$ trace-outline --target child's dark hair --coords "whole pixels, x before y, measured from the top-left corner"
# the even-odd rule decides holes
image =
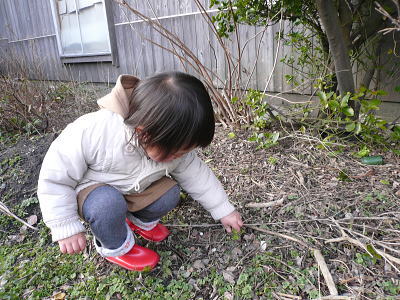
[[[210,144],[214,136],[215,124],[214,115],[210,97],[205,87],[201,81],[195,77],[185,73],[179,72],[164,72],[140,81],[133,92],[130,98],[129,111],[129,115],[125,120],[125,124],[135,129],[140,126],[141,130],[136,133],[140,142],[145,145],[154,146],[158,146],[163,152],[164,157],[180,149],[187,149],[194,146],[204,147]]]

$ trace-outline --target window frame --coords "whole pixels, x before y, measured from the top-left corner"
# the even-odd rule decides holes
[[[114,26],[113,13],[113,9],[111,1],[101,0],[106,19],[106,25],[108,30],[109,44],[110,51],[106,52],[74,54],[64,54],[63,52],[61,40],[60,25],[58,19],[58,12],[57,7],[55,3],[56,0],[49,0],[50,2],[52,13],[53,23],[55,27],[55,30],[57,42],[58,52],[62,62],[66,64],[69,63],[77,63],[100,62],[112,62],[112,64],[118,68],[119,65],[116,36]]]

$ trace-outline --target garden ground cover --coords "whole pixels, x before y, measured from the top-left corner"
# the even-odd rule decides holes
[[[241,232],[230,235],[188,196],[183,193],[180,205],[162,220],[173,233],[162,243],[150,243],[138,238],[138,242],[157,251],[161,256],[161,261],[153,271],[145,273],[129,272],[107,262],[97,254],[91,241],[84,253],[79,255],[62,255],[43,224],[36,195],[36,185],[41,162],[50,144],[66,124],[83,113],[94,110],[96,94],[92,94],[83,106],[64,102],[65,109],[52,118],[52,133],[37,135],[21,135],[0,139],[0,187],[1,201],[13,212],[24,220],[29,220],[39,231],[33,231],[5,214],[0,214],[0,299],[159,299],[312,299],[329,295],[331,291],[314,254],[314,249],[320,250],[338,293],[351,299],[399,299],[400,289],[400,209],[400,158],[391,153],[372,148],[370,155],[383,155],[385,164],[375,166],[365,165],[353,154],[359,150],[356,146],[322,144],[317,138],[289,131],[277,145],[268,149],[258,149],[257,144],[249,141],[250,133],[244,130],[232,130],[217,126],[215,138],[210,146],[197,152],[222,182],[231,200],[242,214],[245,225]]]

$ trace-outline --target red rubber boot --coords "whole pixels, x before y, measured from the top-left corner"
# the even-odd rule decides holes
[[[138,234],[144,238],[145,239],[150,241],[159,242],[167,238],[170,233],[170,231],[163,225],[159,223],[152,229],[147,231],[139,227],[134,224],[127,218],[126,221],[127,223],[134,233]]]
[[[150,271],[156,266],[159,261],[159,255],[154,251],[144,247],[139,246],[135,244],[131,250],[127,253],[121,256],[109,257],[105,257],[105,259],[122,267],[128,270],[137,271]]]

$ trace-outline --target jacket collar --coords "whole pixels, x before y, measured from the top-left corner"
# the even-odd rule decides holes
[[[134,76],[130,75],[120,75],[118,78],[115,86],[110,93],[99,99],[97,102],[100,108],[103,108],[114,112],[120,115],[125,119],[128,115],[129,111],[129,98],[137,84],[139,83],[140,79]]]

